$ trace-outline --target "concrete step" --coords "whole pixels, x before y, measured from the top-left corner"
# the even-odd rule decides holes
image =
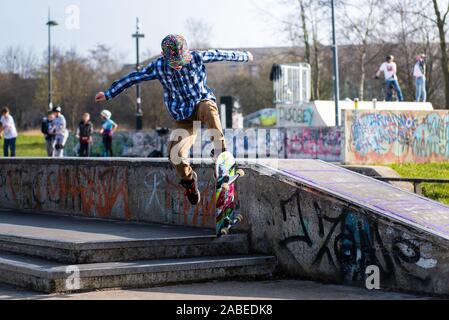
[[[0,234],[0,250],[35,257],[71,264],[82,264],[131,261],[139,260],[162,259],[185,258],[201,256],[249,254],[249,249],[247,234],[235,234],[218,239],[214,236],[180,237],[135,240],[84,242],[67,242],[55,240],[46,240]]]
[[[142,261],[70,265],[65,265],[47,260],[4,252],[0,252],[0,282],[48,293],[88,291],[95,290],[118,288],[142,288],[179,283],[194,282],[263,276],[273,272],[276,264],[276,259],[271,256],[245,255],[246,256],[207,257],[180,259],[166,259]]]
[[[201,256],[240,255],[249,253],[248,239],[246,234],[235,234],[217,240],[213,230],[198,228],[119,222],[29,213],[7,210],[0,210],[0,250],[70,264],[82,264],[116,262],[157,259],[187,258]]]

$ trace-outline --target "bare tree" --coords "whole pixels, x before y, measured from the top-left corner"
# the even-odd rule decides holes
[[[8,47],[1,52],[0,57],[0,71],[7,73],[16,74],[23,78],[30,78],[35,75],[36,69],[37,71],[38,60],[33,50],[25,50],[20,47]]]
[[[366,66],[372,63],[373,59],[379,52],[374,52],[370,54],[370,45],[374,43],[382,43],[382,38],[380,35],[384,18],[383,12],[384,0],[367,0],[362,3],[360,1],[352,0],[341,3],[342,11],[339,19],[343,26],[343,30],[344,42],[354,45],[354,50],[357,55],[355,59],[359,66],[358,98],[363,101],[365,97],[365,86],[367,75]],[[378,46],[379,50],[383,50],[382,46]]]
[[[442,1],[432,0],[433,8],[434,8],[436,21],[435,22],[438,32],[440,40],[441,58],[441,63],[442,71],[444,79],[445,87],[445,99],[446,97],[445,109],[449,109],[449,62],[447,42],[447,32],[446,25],[447,19],[449,12],[449,3],[446,1]],[[442,3],[445,2],[445,4]]]
[[[194,18],[190,18],[185,21],[185,26],[187,30],[190,44],[190,47],[198,49],[203,49],[207,48],[211,46],[211,40],[213,33],[213,27],[207,22],[203,20]]]

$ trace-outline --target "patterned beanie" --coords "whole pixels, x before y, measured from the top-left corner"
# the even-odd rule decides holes
[[[192,60],[192,56],[188,48],[187,41],[183,36],[171,34],[164,38],[161,45],[163,54],[169,65],[174,68],[179,66],[183,66],[187,64]]]

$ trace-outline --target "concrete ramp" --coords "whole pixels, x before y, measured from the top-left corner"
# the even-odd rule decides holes
[[[252,242],[261,252],[271,247],[285,272],[307,278],[371,287],[378,284],[381,288],[448,295],[449,291],[449,282],[447,277],[449,252],[449,207],[376,180],[324,162],[309,160],[295,161],[280,161],[274,169],[274,163],[254,166],[261,176],[251,176],[245,183],[257,185],[257,192],[252,191],[258,205],[245,209],[252,212]],[[378,278],[369,277],[378,273]]]

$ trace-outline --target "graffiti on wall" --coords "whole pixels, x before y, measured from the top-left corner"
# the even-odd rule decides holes
[[[152,216],[152,221],[169,224],[208,227],[214,227],[215,223],[215,210],[214,191],[215,187],[213,179],[205,180],[200,180],[198,184],[201,196],[201,202],[196,206],[192,206],[187,199],[185,194],[185,190],[172,175],[160,170],[148,172],[144,179],[144,183],[145,187],[143,191],[144,203],[141,211],[147,216]]]
[[[292,128],[287,130],[285,144],[286,142],[287,158],[290,159],[317,159],[337,162],[341,161],[342,153],[342,133],[340,128]]]
[[[207,172],[202,172],[199,187],[202,199],[200,204],[194,207],[189,202],[171,167],[160,170],[131,168],[124,166],[55,165],[47,166],[30,166],[8,165],[0,168],[0,203],[3,207],[53,212],[99,218],[144,221],[158,223],[207,227],[213,227],[215,223],[214,181]]]
[[[318,159],[328,161],[342,161],[342,132],[341,128],[325,128],[305,127],[303,128],[289,128],[267,129],[260,128],[238,129],[228,129],[224,130],[228,150],[232,152],[236,158],[253,158],[264,159],[268,158],[285,159]],[[154,131],[147,132],[121,132],[115,135],[113,141],[114,156],[121,157],[133,157],[146,158],[155,152],[167,158],[167,146],[170,134],[161,135]],[[191,157],[209,159],[213,146],[208,135],[208,131],[203,129],[191,151]],[[95,135],[91,153],[92,157],[101,157],[104,153],[101,136]],[[75,138],[71,136],[66,147],[68,156],[77,156],[79,147]]]
[[[315,110],[314,106],[300,106],[292,105],[294,106],[289,106],[277,105],[277,112],[278,118],[277,122],[278,126],[287,127],[310,127],[313,125]]]
[[[39,210],[55,210],[67,212],[78,212],[87,216],[102,218],[112,218],[114,210],[121,212],[121,218],[127,219],[131,218],[128,195],[128,175],[127,170],[117,170],[113,167],[103,168],[83,167],[73,171],[73,167],[57,167],[37,170],[15,167],[0,167],[0,198],[3,205],[11,206],[17,208]]]
[[[313,273],[325,270],[329,274],[338,275],[343,283],[364,285],[367,276],[366,271],[369,266],[377,266],[380,270],[383,282],[393,283],[398,280],[398,273],[410,277],[424,285],[428,285],[430,281],[427,270],[437,267],[438,261],[432,257],[432,248],[430,244],[391,227],[380,226],[378,221],[368,218],[368,214],[334,204],[327,204],[312,198],[305,200],[305,194],[298,190],[289,198],[280,202],[280,206],[283,216],[283,221],[287,227],[279,244],[289,252],[303,269]]]
[[[442,111],[428,112],[356,112],[346,112],[346,129],[348,133],[346,145],[346,162],[357,164],[375,164],[399,162],[419,162],[446,161],[449,156],[449,112]]]

